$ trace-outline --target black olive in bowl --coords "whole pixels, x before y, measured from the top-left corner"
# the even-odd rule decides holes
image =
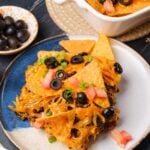
[[[16,28],[19,29],[27,29],[28,26],[27,25],[23,20],[17,20],[15,23]]]
[[[8,37],[8,41],[7,39],[8,43],[8,45],[11,49],[15,49],[19,47],[21,45],[17,38],[15,37]]]
[[[6,26],[10,26],[14,25],[15,22],[13,18],[9,16],[7,16],[4,18],[5,24]]]
[[[25,29],[21,29],[23,30],[18,30],[16,34],[16,36],[20,42],[21,40],[22,44],[23,42],[27,41],[30,35],[28,31]]]

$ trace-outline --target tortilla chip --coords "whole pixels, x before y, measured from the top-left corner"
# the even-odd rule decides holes
[[[78,73],[74,75],[74,79],[75,77],[79,82],[80,83],[86,82],[89,85],[91,85],[97,88],[98,89],[103,90],[107,89],[105,87],[103,78],[101,70],[99,61],[95,59],[93,59],[93,61],[82,69],[83,70],[78,71]],[[110,106],[110,104],[108,98],[101,98],[103,99],[98,98],[99,103],[102,108],[106,108]],[[65,87],[70,87],[71,89],[70,84],[69,79],[68,79],[66,80],[65,81]],[[89,100],[92,102],[93,102],[93,100]],[[77,87],[76,90],[78,91]],[[95,100],[97,100],[96,98]]]
[[[73,110],[66,112],[62,112],[57,115],[54,115],[50,117],[46,117],[40,118],[41,121],[42,119],[45,123],[44,127],[50,128],[50,131],[48,128],[47,131],[48,133],[54,135],[52,136],[56,136],[59,139],[61,137],[64,137],[64,139],[67,138],[67,134],[70,134],[70,131],[71,127],[73,124],[74,119],[75,115],[75,110]],[[59,140],[63,141],[63,139],[62,138]],[[59,119],[59,124],[58,122]]]
[[[59,42],[59,46],[60,45],[70,53],[73,55],[76,55],[82,52],[90,53],[92,50],[95,44],[95,41],[93,40],[63,40]]]
[[[97,43],[96,44],[91,54],[93,56],[99,60],[100,61],[100,65],[102,72],[105,83],[105,84],[113,86],[118,86],[116,85],[120,82],[121,78],[121,75],[115,72],[114,68],[114,64],[116,61],[110,44],[109,40],[106,36],[105,34],[101,33]]]
[[[74,76],[79,82],[84,82],[84,81],[88,83],[89,85],[93,85],[99,89],[104,89],[105,87],[103,78],[99,62],[95,59],[93,59],[93,61],[91,63],[86,66],[81,70]]]
[[[100,58],[105,58],[111,60],[115,60],[112,50],[109,40],[106,36],[105,34],[101,33],[97,43],[96,44],[91,54],[93,57],[94,55],[94,57],[99,59]]]

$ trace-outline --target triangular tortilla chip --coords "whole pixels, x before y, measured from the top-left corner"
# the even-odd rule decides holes
[[[90,53],[91,52],[93,47],[94,47],[95,43],[95,41],[93,40],[63,40],[59,42],[59,46],[60,45],[66,50],[71,53],[71,54],[76,55],[82,52]]]
[[[74,76],[78,81],[83,82],[85,81],[86,82],[90,85],[93,85],[100,89],[104,89],[105,87],[103,78],[100,66],[100,64],[96,59],[92,59],[94,60],[89,64],[86,66],[81,70]]]
[[[112,51],[112,50],[109,39],[107,38],[105,34],[101,33],[99,37],[98,41],[93,49],[92,54],[91,52],[92,57],[93,55],[94,57],[100,59],[98,58],[103,58],[103,57],[108,59],[111,60],[115,60],[114,55]]]
[[[83,70],[78,71],[78,72],[75,76],[74,74],[74,78],[76,78],[79,82],[80,83],[86,82],[89,86],[93,86],[100,90],[104,90],[106,89],[105,87],[103,78],[101,70],[99,61],[95,59],[93,59],[93,61],[82,69]],[[94,101],[99,102],[99,104],[102,108],[106,108],[110,106],[110,102],[109,102],[108,98],[101,98],[103,99],[97,98],[99,99],[94,99]],[[64,86],[66,87],[70,87],[71,89],[70,84],[69,80],[71,79],[67,79],[66,81],[65,79],[65,83]],[[93,102],[92,100],[89,101]],[[76,90],[78,90],[77,87]]]
[[[106,35],[103,33],[101,33],[97,43],[96,44],[91,54],[93,56],[99,60],[100,62],[100,64],[104,80],[107,85],[114,86],[118,86],[116,85],[120,82],[121,78],[121,75],[115,72],[114,67],[114,63],[116,62],[115,57],[113,53],[113,51],[111,47],[110,42]]]

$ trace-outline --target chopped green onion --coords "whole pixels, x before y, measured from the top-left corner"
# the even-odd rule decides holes
[[[48,116],[52,116],[52,113],[53,112],[49,111],[45,114]]]
[[[53,143],[57,141],[56,137],[52,136],[48,138],[49,143]]]
[[[47,56],[44,57],[39,59],[37,63],[39,65],[45,64],[44,63],[44,61],[49,57]]]
[[[67,67],[67,62],[62,62],[61,65],[64,69],[65,68]]]
[[[62,70],[66,68],[67,66],[67,62],[62,62],[60,66],[57,68],[60,70]]]
[[[59,65],[58,70],[63,70],[63,68],[64,67],[60,66]]]
[[[70,99],[68,98],[72,97],[72,90],[68,89],[66,89],[64,93],[64,98],[66,99]]]
[[[80,87],[83,91],[84,90],[89,87],[89,84],[87,82],[84,82],[80,83]]]
[[[89,55],[86,60],[86,63],[88,63],[92,61],[93,57],[90,55]]]
[[[48,116],[52,116],[53,113],[52,113],[50,109],[49,108],[46,112],[47,117]]]

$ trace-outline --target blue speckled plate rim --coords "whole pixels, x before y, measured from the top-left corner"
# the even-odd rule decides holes
[[[63,34],[55,35],[40,41],[36,43],[32,46],[27,48],[22,52],[19,54],[10,62],[5,71],[3,74],[2,79],[0,81],[0,95],[2,98],[3,93],[3,89],[5,84],[5,80],[7,76],[7,74],[8,74],[11,67],[17,60],[17,59],[23,55],[25,53],[36,46],[37,46],[43,43],[44,42],[51,40],[52,40],[63,37],[67,37],[69,36],[65,33],[61,33]],[[19,147],[16,142],[12,140],[10,136],[8,134],[4,127],[6,125],[2,124],[5,122],[2,122],[2,116],[1,109],[0,110],[0,126],[4,132],[10,142],[11,142],[12,146],[14,146],[17,150]],[[1,103],[0,102],[0,107],[1,107]],[[1,102],[1,99],[0,100]]]

